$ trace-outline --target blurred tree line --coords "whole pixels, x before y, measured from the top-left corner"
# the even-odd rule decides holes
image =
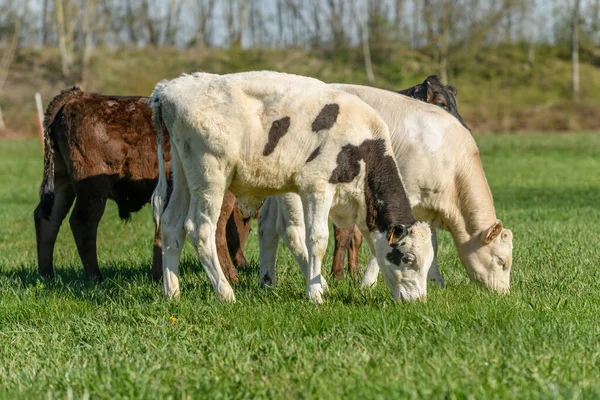
[[[34,0],[0,0],[0,46],[3,50],[2,65],[8,62],[16,46],[56,46],[60,48],[63,73],[67,76],[81,74],[95,47],[162,46],[182,47],[301,48],[323,50],[329,54],[360,45],[368,58],[382,58],[398,44],[420,51],[436,59],[442,80],[447,81],[449,68],[471,58],[483,46],[492,46],[504,43],[515,43],[526,46],[530,62],[535,63],[536,44],[550,44],[566,48],[577,47],[580,52],[592,52],[600,43],[600,0]]]
[[[297,48],[318,52],[325,58],[334,58],[348,51],[360,51],[369,81],[374,81],[373,65],[386,63],[397,49],[411,49],[433,61],[442,80],[447,82],[454,69],[476,58],[481,49],[509,44],[521,47],[532,67],[536,61],[536,50],[542,46],[551,46],[558,49],[558,56],[572,61],[571,89],[576,99],[579,92],[579,61],[581,57],[595,65],[600,65],[600,0],[0,0],[0,94],[6,81],[9,68],[19,47],[36,48],[56,48],[60,50],[61,70],[66,82],[80,83],[95,48],[147,48],[151,47],[268,49]]]

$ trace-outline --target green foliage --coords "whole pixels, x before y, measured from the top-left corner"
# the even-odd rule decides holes
[[[576,104],[571,101],[571,67],[569,59],[562,57],[560,48],[544,45],[536,46],[534,64],[528,58],[528,46],[521,44],[502,44],[494,47],[485,47],[472,54],[465,49],[450,54],[449,81],[460,89],[458,99],[460,112],[475,132],[520,131],[543,130],[547,131],[600,129],[597,113],[600,106],[600,68],[595,60],[600,60],[600,53],[582,54],[581,71],[581,100]],[[173,78],[184,72],[204,71],[223,74],[234,72],[266,69],[311,76],[329,82],[368,84],[361,48],[346,48],[310,51],[295,49],[264,49],[260,50],[224,49],[125,48],[117,50],[96,49],[81,86],[84,90],[110,94],[130,95],[135,94],[148,95],[159,80]],[[13,131],[31,135],[36,129],[33,98],[35,91],[41,92],[45,105],[61,90],[74,84],[62,79],[59,52],[55,49],[22,49],[18,53],[0,100],[7,126]],[[388,89],[402,89],[422,82],[428,75],[440,73],[435,59],[422,52],[386,42],[372,46],[375,78],[374,86]]]
[[[381,278],[375,290],[360,292],[357,281],[329,281],[331,290],[323,306],[314,306],[304,299],[304,283],[290,253],[282,247],[279,252],[276,289],[258,289],[258,250],[256,234],[251,235],[246,249],[252,269],[241,272],[236,304],[218,304],[190,246],[185,247],[182,268],[182,299],[174,302],[163,301],[161,286],[148,282],[153,227],[148,206],[127,225],[119,221],[116,206],[110,202],[99,230],[99,260],[107,281],[100,286],[86,282],[67,223],[62,228],[55,254],[57,277],[53,282],[37,278],[35,240],[32,216],[42,172],[42,158],[37,141],[3,141],[0,147],[0,284],[0,398],[81,397],[87,392],[95,398],[426,398],[596,398],[600,396],[600,300],[599,195],[600,137],[593,134],[553,135],[535,134],[476,137],[499,216],[515,235],[511,294],[498,296],[469,283],[448,233],[441,233],[439,261],[449,287],[443,290],[430,286],[427,304],[395,304]],[[364,269],[368,253],[361,249],[361,264]],[[331,245],[324,264],[331,265]]]

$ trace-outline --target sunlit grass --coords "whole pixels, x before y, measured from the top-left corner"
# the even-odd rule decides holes
[[[409,397],[442,398],[511,398],[600,397],[600,201],[600,139],[596,134],[564,135],[477,136],[488,180],[494,195],[498,216],[516,235],[511,295],[499,297],[469,283],[448,234],[441,234],[439,259],[448,289],[430,288],[427,304],[395,304],[382,280],[374,291],[360,292],[357,281],[330,282],[331,290],[323,306],[314,306],[304,299],[304,282],[288,251],[280,248],[276,289],[258,289],[258,249],[256,235],[251,234],[246,250],[252,269],[241,272],[236,304],[219,304],[188,245],[184,251],[182,273],[182,298],[175,302],[164,302],[161,287],[148,281],[153,227],[148,206],[127,224],[120,222],[115,204],[110,202],[101,224],[98,242],[100,263],[106,280],[100,287],[86,282],[67,223],[63,226],[55,252],[56,280],[39,280],[36,269],[35,237],[32,216],[42,172],[41,152],[37,141],[0,141],[0,383],[0,397],[80,397],[87,393],[96,398],[130,397],[219,398],[400,398]],[[360,251],[363,269],[367,255],[364,249]],[[332,264],[330,251],[324,264]]]

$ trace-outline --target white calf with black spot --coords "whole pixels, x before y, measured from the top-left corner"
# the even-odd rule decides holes
[[[399,241],[409,236],[412,229],[430,232],[428,226],[415,223],[393,157],[387,127],[376,112],[356,97],[329,87],[316,79],[272,72],[249,72],[222,76],[199,73],[161,82],[154,89],[151,100],[157,132],[164,125],[170,136],[173,174],[173,192],[163,213],[167,190],[162,143],[159,139],[159,181],[152,200],[155,218],[162,229],[164,286],[167,298],[179,296],[178,265],[184,235],[188,234],[213,287],[220,300],[235,300],[234,292],[221,271],[215,246],[215,231],[223,196],[228,188],[238,197],[251,199],[246,204],[255,204],[268,196],[291,192],[298,194],[303,211],[306,274],[308,298],[317,303],[322,302],[321,262],[328,241],[328,215],[344,215],[348,223],[356,223],[379,262],[393,293],[401,300],[406,276],[401,271],[412,269],[427,273],[433,254],[428,234],[422,241],[414,258],[389,257],[400,246]],[[425,285],[417,282],[419,289],[413,292],[420,296],[425,293]]]

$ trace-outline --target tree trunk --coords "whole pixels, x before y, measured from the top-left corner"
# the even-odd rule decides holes
[[[361,24],[361,36],[363,52],[364,59],[367,78],[370,84],[373,84],[375,79],[374,74],[372,68],[372,64],[370,52],[369,41],[368,27],[369,25],[367,21],[368,16],[362,19]]]
[[[412,41],[412,48],[418,48],[420,44],[419,30],[420,28],[419,22],[422,17],[421,8],[420,6],[421,0],[414,0],[413,5],[413,14]]]
[[[67,28],[65,22],[64,10],[63,5],[63,0],[55,0],[55,7],[57,26],[57,33],[61,58],[61,64],[63,76],[66,78],[69,78],[71,73],[72,57],[68,44],[67,37]]]
[[[445,0],[443,10],[443,14],[440,19],[441,29],[441,35],[439,39],[439,57],[440,77],[443,83],[448,83],[448,60],[450,40],[450,26],[452,19],[452,5],[449,0]]]
[[[0,106],[0,131],[4,131],[6,128],[6,126],[3,119],[2,110]]]
[[[579,30],[580,8],[580,0],[575,0],[572,19],[572,84],[573,98],[577,101],[579,98],[580,91],[579,82]]]
[[[28,2],[25,2],[23,14],[20,16],[18,16],[15,25],[15,30],[12,36],[9,40],[0,60],[0,94],[2,93],[3,87],[7,79],[9,70],[14,58],[14,55],[18,46],[21,33],[21,29],[28,12]]]
[[[81,54],[81,68],[79,80],[83,82],[83,78],[91,57],[93,45],[93,29],[92,25],[95,18],[96,6],[96,0],[88,0],[86,3],[86,8],[84,12],[84,16],[82,26],[82,32],[84,37],[83,44],[83,50]]]
[[[44,0],[43,2],[42,15],[42,46],[46,46],[48,43],[50,27],[48,21],[48,4],[49,0]]]
[[[131,4],[131,0],[127,0],[127,14],[126,18],[127,30],[130,42],[135,45],[139,47],[139,43],[135,23],[136,18]]]

